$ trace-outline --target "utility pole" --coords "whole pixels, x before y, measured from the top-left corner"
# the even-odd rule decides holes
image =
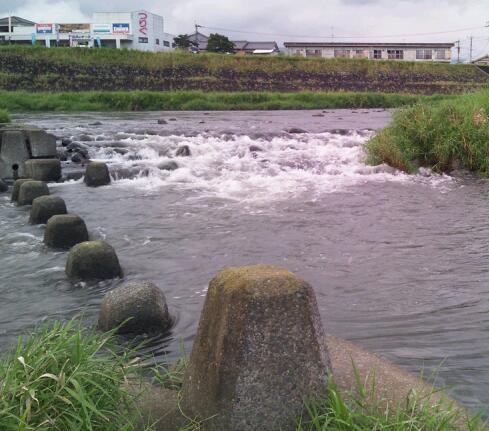
[[[199,31],[197,30],[203,26],[197,24],[196,22],[195,25],[195,30],[196,36]]]
[[[8,21],[8,26],[9,40],[9,44],[11,44],[11,20],[12,16],[10,15],[12,15],[10,11],[9,10]]]
[[[458,40],[455,42],[457,45],[457,63],[460,63],[460,40]]]
[[[470,46],[469,63],[473,62],[472,61],[473,47],[473,36],[470,36]]]

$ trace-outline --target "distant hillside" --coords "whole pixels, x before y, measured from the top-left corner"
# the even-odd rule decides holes
[[[452,65],[441,63],[421,63],[341,59],[301,58],[281,56],[275,57],[260,57],[225,55],[174,53],[146,53],[134,51],[103,49],[85,49],[22,47],[8,47],[0,47],[0,90],[52,91],[121,90],[154,90],[255,91],[287,92],[310,91],[359,91],[424,94],[447,94],[476,90],[489,85],[489,76],[477,68],[469,65]]]

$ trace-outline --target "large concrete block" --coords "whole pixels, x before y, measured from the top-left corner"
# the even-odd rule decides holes
[[[272,266],[259,265],[247,267],[227,269],[221,272],[211,281],[184,380],[182,404],[184,413],[189,417],[206,418],[206,429],[212,430],[267,431],[277,430],[292,431],[296,429],[296,419],[303,413],[304,400],[317,398],[327,393],[327,377],[330,364],[315,296],[309,284],[283,268]]]
[[[59,159],[30,159],[25,162],[25,168],[26,176],[35,180],[41,181],[50,182],[58,181],[61,177],[61,163]]]
[[[59,214],[49,218],[44,235],[44,243],[51,247],[61,249],[68,249],[82,242],[88,241],[89,237],[85,222],[78,216],[74,214]]]
[[[43,130],[39,129],[29,129],[25,131],[30,145],[32,157],[36,158],[40,157],[44,157],[48,158],[57,156],[56,145],[56,139],[54,136],[47,133]]]
[[[18,194],[17,205],[21,206],[26,205],[32,205],[33,200],[38,197],[48,195],[50,194],[48,187],[45,182],[37,181],[26,181],[21,184]]]
[[[20,131],[7,130],[3,132],[0,150],[0,178],[4,178],[25,177],[25,161],[29,159],[30,157],[24,134]]]

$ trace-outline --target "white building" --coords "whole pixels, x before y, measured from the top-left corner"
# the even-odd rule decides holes
[[[36,23],[17,17],[8,17],[0,19],[0,41],[16,44],[43,44],[48,47],[53,46],[92,47],[102,47],[123,48],[157,52],[158,51],[168,51],[174,49],[173,35],[164,32],[164,18],[144,10],[139,11],[119,13],[105,12],[94,13],[90,22],[78,23],[62,23],[48,22]]]
[[[430,61],[451,62],[451,50],[455,44],[451,43],[365,43],[343,42],[284,42],[287,54],[308,57],[341,58],[358,58],[413,61]]]

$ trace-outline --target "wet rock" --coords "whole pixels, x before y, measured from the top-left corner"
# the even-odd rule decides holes
[[[325,115],[320,113],[321,114],[313,114],[312,117],[325,117]]]
[[[74,143],[70,143],[67,147],[67,152],[70,153],[78,153],[82,155],[86,158],[89,158],[89,155],[88,146],[85,145],[77,142],[72,142]]]
[[[257,265],[248,267],[224,269],[210,283],[200,322],[183,383],[182,400],[183,411],[188,417],[210,418],[206,423],[206,429],[213,430],[268,431],[279,429],[286,431],[296,430],[296,420],[302,412],[304,399],[312,399],[326,393],[327,373],[330,365],[316,300],[311,286],[285,269],[274,266]]]
[[[90,135],[86,134],[81,134],[78,138],[79,141],[84,142],[89,142],[94,141],[94,137]]]
[[[61,164],[59,159],[33,159],[25,161],[25,168],[27,176],[35,180],[49,182],[53,182],[58,181],[61,177]]]
[[[98,126],[102,125],[102,122],[98,121],[91,123],[89,123],[89,126]]]
[[[165,297],[156,285],[148,282],[137,282],[124,285],[108,292],[104,297],[99,315],[98,324],[99,329],[103,331],[107,331],[118,328],[117,333],[131,333],[135,334],[150,333],[165,331],[171,326],[172,322],[168,309]]]
[[[39,197],[33,200],[30,216],[30,224],[46,224],[51,217],[57,215],[66,214],[67,210],[65,202],[61,197],[48,195]]]
[[[249,151],[252,152],[263,152],[264,150],[260,147],[255,145],[251,145],[249,148]]]
[[[28,181],[32,181],[32,179],[28,178],[30,179],[19,179],[14,182],[12,190],[11,201],[13,202],[17,202],[19,194],[19,191],[22,184]]]
[[[179,167],[177,163],[173,161],[166,161],[158,164],[157,166],[160,170],[164,170],[171,171],[178,169],[178,167]]]
[[[63,147],[67,147],[68,145],[72,143],[72,140],[68,138],[62,138],[61,143],[61,144]]]
[[[3,193],[8,191],[8,186],[6,182],[1,179],[0,180],[0,193]]]
[[[57,155],[59,160],[62,161],[67,161],[68,159],[67,155],[66,154],[65,150],[58,148],[57,151]]]
[[[286,129],[286,132],[290,134],[298,134],[307,133],[307,131],[301,128],[295,127],[291,127],[293,128]]]
[[[109,170],[106,164],[102,162],[95,162],[91,161],[88,165],[86,169],[84,182],[87,186],[92,187],[96,187],[106,185],[111,182]]]
[[[113,148],[113,151],[118,154],[123,155],[125,155],[130,152],[129,151],[127,148]]]
[[[50,193],[48,187],[45,182],[39,181],[30,180],[21,184],[19,189],[18,196],[17,205],[21,206],[26,205],[31,205],[34,199],[41,196],[49,195]]]
[[[85,280],[94,279],[109,279],[122,276],[122,270],[120,266],[118,258],[113,247],[103,241],[88,241],[75,245],[70,251],[65,270],[68,277],[76,278]]]
[[[157,124],[163,125],[168,124],[166,120],[162,119],[158,119],[157,122]]]
[[[44,236],[44,243],[50,247],[60,249],[68,249],[78,244],[89,240],[86,224],[79,216],[72,214],[63,214],[61,215],[55,215],[48,219]]]
[[[205,121],[199,121],[199,124],[205,124]]]
[[[170,118],[169,121],[177,121],[177,119],[175,118]]]
[[[186,157],[191,156],[191,152],[189,147],[188,145],[185,145],[181,146],[177,149],[176,154],[177,157]]]
[[[71,161],[74,163],[87,163],[89,160],[83,156],[83,155],[79,153],[75,153],[71,158]]]

